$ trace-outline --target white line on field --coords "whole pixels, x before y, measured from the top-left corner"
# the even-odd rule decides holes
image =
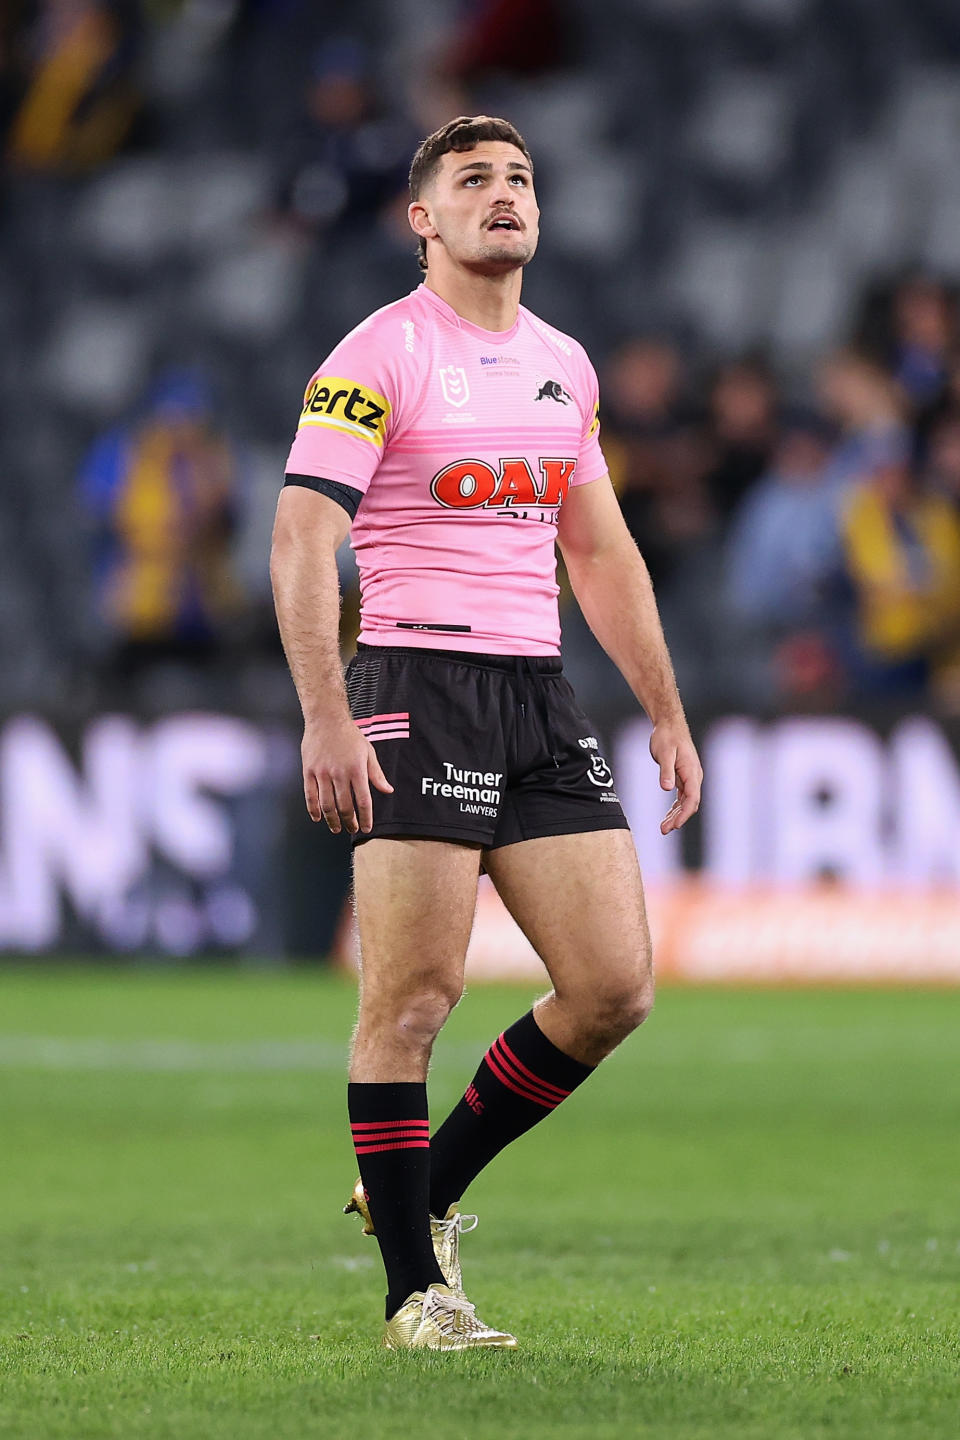
[[[0,1035],[0,1066],[8,1068],[24,1067],[57,1070],[201,1071],[212,1070],[332,1070],[344,1067],[347,1052],[346,1046],[320,1041],[197,1042],[177,1039],[118,1040],[100,1037],[59,1037],[28,1035]]]
[[[0,1035],[0,1068],[26,1068],[61,1071],[112,1070],[139,1072],[268,1071],[304,1071],[343,1072],[347,1066],[347,1044],[318,1040],[255,1040],[243,1042],[198,1042],[175,1039],[116,1040],[104,1037],[62,1037],[27,1035]],[[447,1046],[435,1057],[435,1067],[477,1065],[483,1050],[478,1046]]]
[[[230,1041],[194,1041],[179,1039],[128,1039],[0,1034],[0,1069],[22,1068],[55,1071],[220,1072],[344,1072],[347,1060],[347,1043],[305,1039]],[[925,1026],[891,1033],[886,1026],[853,1025],[835,1028],[802,1027],[787,1033],[779,1028],[731,1028],[705,1041],[700,1030],[657,1031],[646,1045],[644,1034],[634,1038],[609,1063],[644,1063],[652,1067],[677,1064],[748,1065],[790,1060],[855,1062],[878,1056],[934,1061],[954,1055],[955,1037],[948,1031],[931,1033]],[[441,1041],[434,1058],[433,1070],[465,1070],[478,1065],[483,1046]]]

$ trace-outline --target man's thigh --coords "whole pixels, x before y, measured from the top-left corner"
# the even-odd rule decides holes
[[[612,829],[537,838],[483,852],[483,863],[503,901],[545,964],[558,996],[618,994],[649,983],[652,961],[642,882],[633,839],[629,829]]]
[[[475,911],[480,854],[479,846],[406,837],[372,839],[354,851],[354,885],[361,958],[361,979],[364,1004],[374,999],[400,1000],[426,987],[437,986],[445,993],[461,992],[463,968]]]

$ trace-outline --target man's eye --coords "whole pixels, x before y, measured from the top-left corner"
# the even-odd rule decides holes
[[[465,185],[471,185],[475,182],[481,183],[482,177],[478,175],[473,175],[466,178],[464,182]]]
[[[521,175],[515,175],[511,177],[511,180],[517,182],[521,187],[525,187],[527,183],[526,177]]]

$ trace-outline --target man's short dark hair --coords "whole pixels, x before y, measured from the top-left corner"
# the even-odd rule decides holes
[[[523,154],[533,171],[533,163],[525,142],[515,127],[505,119],[483,115],[457,117],[424,139],[414,155],[409,174],[411,200],[419,199],[424,187],[433,177],[444,154],[451,152],[467,152],[483,141],[496,141],[514,145]],[[419,263],[422,270],[427,270],[426,240],[419,238]]]

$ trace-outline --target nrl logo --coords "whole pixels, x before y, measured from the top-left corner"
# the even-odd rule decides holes
[[[447,403],[455,407],[461,407],[469,400],[470,392],[466,373],[464,368],[451,365],[439,369],[439,374],[443,396]]]

